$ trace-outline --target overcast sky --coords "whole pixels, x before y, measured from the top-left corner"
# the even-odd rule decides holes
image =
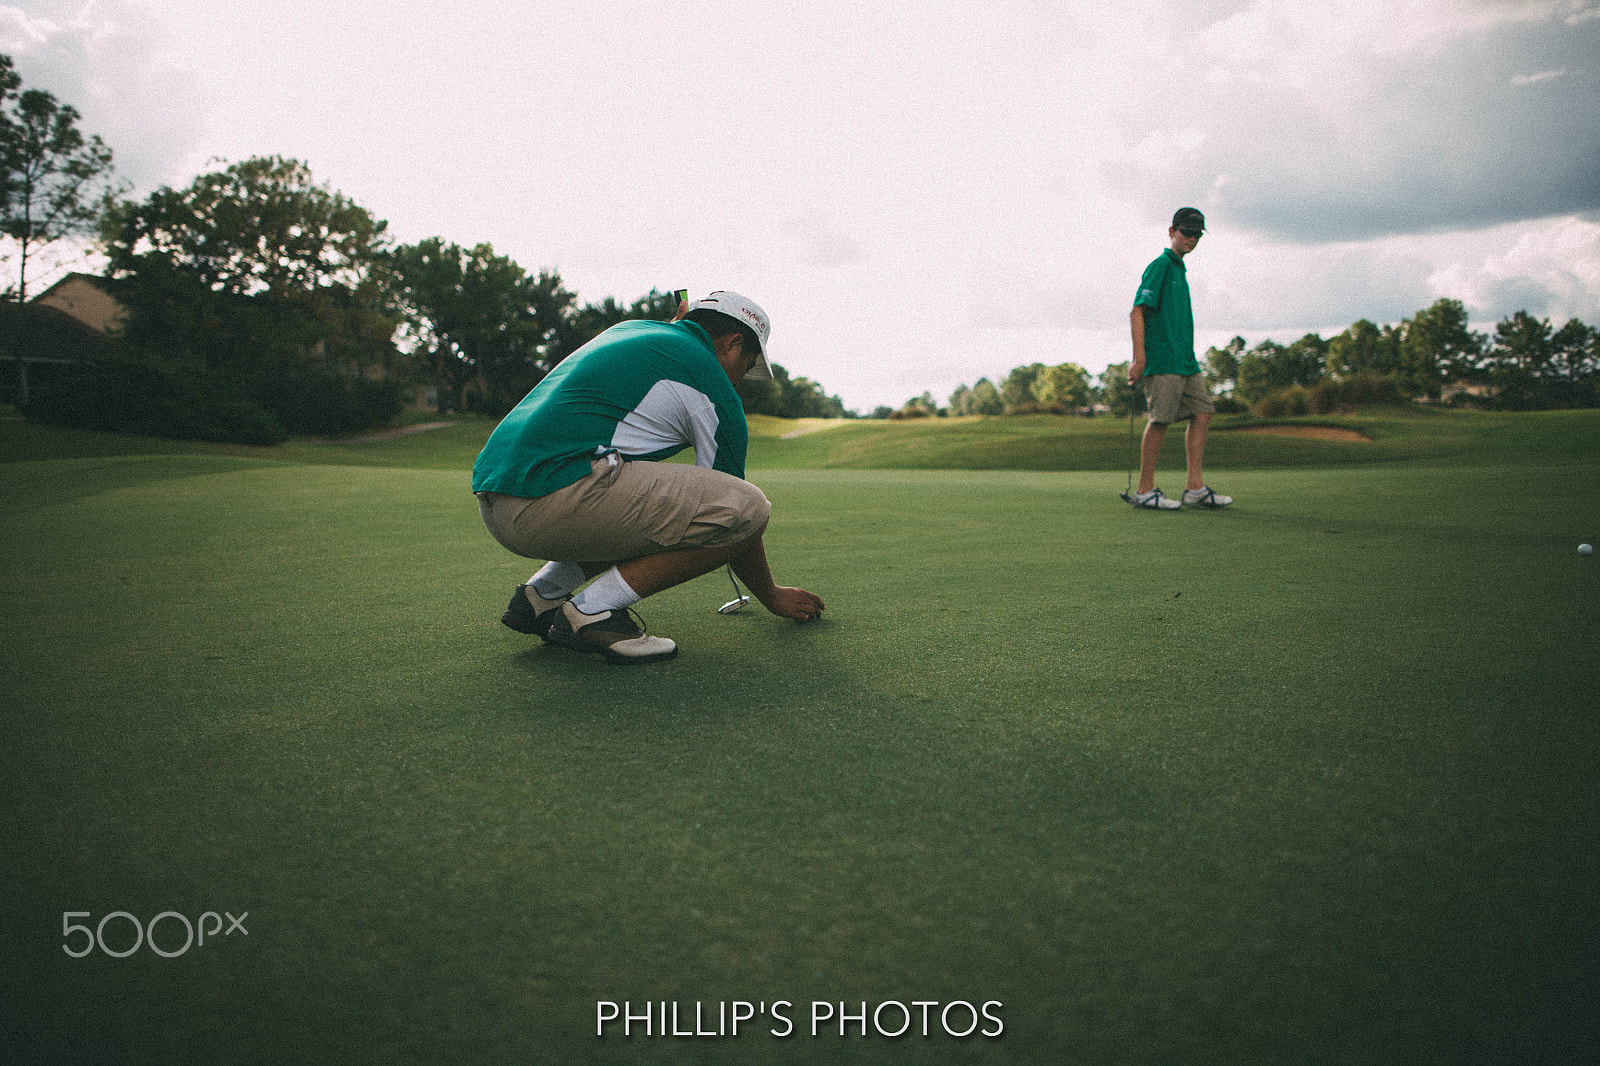
[[[1018,363],[1074,361],[1096,372],[1128,357],[1127,316],[1141,268],[1162,250],[1174,208],[1200,206],[1211,228],[1189,262],[1200,344],[1336,333],[1358,317],[1392,323],[1445,295],[1463,300],[1479,329],[1516,310],[1600,325],[1600,0],[1260,0],[926,3],[838,0],[680,4],[671,0],[0,0],[0,44],[25,81],[77,107],[139,192],[186,184],[212,163],[273,154],[305,160],[317,178],[387,220],[398,241],[488,242],[529,269],[555,268],[584,301],[678,287],[740,290],[772,315],[772,358],[861,410],[1002,375]]]

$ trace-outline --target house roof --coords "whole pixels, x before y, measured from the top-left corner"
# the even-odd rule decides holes
[[[31,302],[40,301],[64,286],[74,282],[85,282],[110,295],[113,284],[110,279],[97,275],[78,272],[72,272],[63,276],[42,292],[31,298]]]
[[[20,355],[26,358],[84,360],[107,358],[118,350],[117,342],[58,308],[0,300],[0,357],[14,358]]]

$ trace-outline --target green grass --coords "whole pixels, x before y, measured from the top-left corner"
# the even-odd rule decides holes
[[[1464,464],[1590,460],[1596,455],[1600,431],[1600,410],[1500,414],[1457,410],[1372,408],[1357,415],[1266,419],[1228,415],[1216,419],[1206,455],[1210,470],[1297,468],[1401,462]],[[753,416],[748,464],[755,469],[828,469],[1125,470],[1132,452],[1128,423],[1123,419],[1032,416],[907,421],[809,419],[796,421]],[[297,440],[269,448],[167,440],[66,430],[0,416],[0,460],[159,454],[229,455],[283,462],[467,470],[496,423],[477,416],[455,414],[449,427],[381,441],[328,442]],[[1325,426],[1355,431],[1366,441],[1330,441],[1301,437],[1239,433],[1233,430],[1278,426]],[[1174,426],[1167,440],[1162,464],[1170,470],[1182,464],[1183,428]]]
[[[3,809],[1,1029],[11,1045],[130,1062],[1381,1062],[1578,1061],[1592,1048],[1596,947],[1597,568],[1573,549],[1600,533],[1600,478],[1592,415],[1460,416],[1364,417],[1388,461],[1235,467],[1213,480],[1241,502],[1227,513],[1140,514],[1120,504],[1121,457],[1102,471],[795,469],[802,445],[843,468],[945,433],[1013,457],[1125,447],[1126,425],[1033,418],[911,428],[876,424],[755,438],[759,482],[776,504],[768,549],[779,575],[828,599],[828,621],[802,628],[756,612],[718,616],[726,580],[713,574],[649,600],[647,620],[684,649],[673,663],[629,670],[533,644],[496,623],[511,585],[529,571],[485,535],[464,481],[481,422],[371,445],[183,446],[165,454],[96,454],[96,438],[34,435],[64,454],[0,464]],[[796,1037],[595,1039],[595,1000],[794,1000]],[[249,911],[248,931],[179,957],[69,958],[60,949],[67,912]],[[809,1001],[1002,1000],[999,1040],[807,1036]],[[1241,436],[1241,450],[1304,443]],[[8,446],[38,428],[0,423]]]

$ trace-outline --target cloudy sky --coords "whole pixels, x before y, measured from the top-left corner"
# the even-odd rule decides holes
[[[1600,0],[1142,0],[957,2],[580,0],[0,0],[0,44],[25,81],[77,107],[139,192],[188,182],[214,160],[274,154],[305,160],[319,179],[387,220],[396,239],[488,242],[529,269],[555,268],[584,301],[676,287],[741,290],[772,314],[774,359],[861,410],[1003,374],[1018,363],[1075,361],[1095,371],[1128,357],[1127,313],[1141,268],[1164,247],[1171,211],[1188,203],[1206,211],[1211,230],[1189,262],[1201,344],[1336,333],[1358,317],[1393,322],[1445,295],[1463,300],[1479,329],[1521,308],[1555,320],[1600,321]]]

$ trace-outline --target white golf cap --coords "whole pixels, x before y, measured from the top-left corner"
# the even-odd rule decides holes
[[[716,291],[690,305],[690,311],[703,308],[715,311],[734,319],[752,330],[758,338],[758,358],[745,376],[752,379],[772,379],[773,375],[767,357],[767,343],[770,332],[770,321],[766,313],[754,302],[736,293],[725,291]]]

